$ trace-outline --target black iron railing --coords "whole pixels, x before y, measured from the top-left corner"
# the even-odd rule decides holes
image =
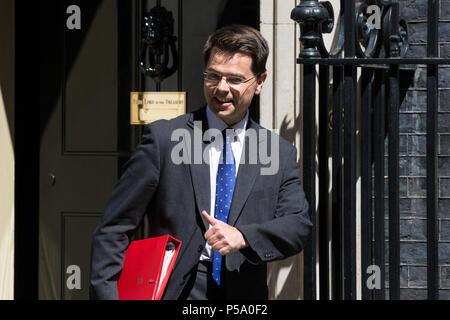
[[[292,12],[291,18],[300,24],[302,50],[297,62],[303,65],[303,88],[302,92],[303,112],[303,185],[311,206],[311,218],[316,221],[309,246],[305,250],[304,299],[356,299],[357,286],[361,285],[362,299],[385,299],[385,264],[389,265],[389,299],[400,299],[400,237],[399,136],[399,107],[406,91],[400,89],[410,86],[416,65],[426,65],[427,72],[427,286],[429,299],[439,299],[437,196],[437,157],[438,65],[450,63],[450,59],[440,59],[438,53],[438,28],[439,0],[428,0],[428,20],[427,58],[405,58],[408,47],[407,25],[399,16],[399,0],[381,1],[367,1],[341,0],[341,11],[336,45],[328,51],[323,43],[322,34],[332,31],[334,20],[334,13],[329,2],[302,1]],[[376,28],[369,24],[370,6],[380,8],[380,27]],[[366,270],[380,269],[378,282],[379,286],[371,287],[366,284],[369,275]],[[361,211],[357,212],[357,161],[360,161],[361,195]],[[360,219],[361,266],[357,265],[357,213]],[[388,261],[385,261],[385,210],[388,209],[388,232],[389,248]],[[385,191],[385,142],[388,138],[388,190]],[[357,69],[361,69],[361,95],[357,96]],[[357,144],[356,133],[358,119],[361,127],[359,149]],[[319,94],[316,98],[316,66],[318,66]],[[357,267],[361,269],[361,283],[357,283]],[[316,102],[319,108],[318,127],[316,123]],[[385,196],[388,191],[388,208],[385,207]],[[316,173],[319,177],[316,194]],[[332,166],[328,164],[330,154],[332,158]],[[319,160],[316,165],[316,149]],[[315,273],[319,264],[319,276]],[[331,184],[331,194],[327,187]]]

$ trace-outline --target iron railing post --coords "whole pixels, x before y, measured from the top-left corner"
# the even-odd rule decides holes
[[[316,196],[315,192],[316,186],[315,182],[316,172],[315,154],[316,144],[315,93],[316,88],[315,79],[316,74],[315,65],[304,65],[303,96],[303,148],[305,155],[303,162],[303,183],[306,196],[310,204],[310,217],[314,224],[309,244],[304,251],[305,262],[304,269],[304,298],[308,300],[316,300],[316,274],[315,270],[317,261],[316,256],[316,235],[317,231],[316,222]],[[327,9],[320,4],[318,0],[303,0],[300,4],[293,9],[291,13],[291,19],[300,24],[301,34],[300,40],[303,46],[303,50],[299,53],[299,58],[306,58],[321,57],[320,53],[318,49],[321,39],[322,25],[329,17],[329,13]]]
[[[344,205],[344,300],[356,300],[356,65],[344,65],[344,175],[343,173],[345,186],[343,199]],[[344,58],[354,58],[356,53],[355,42],[355,23],[354,19],[355,5],[355,1],[351,0],[345,0],[344,24],[346,32],[344,47]]]

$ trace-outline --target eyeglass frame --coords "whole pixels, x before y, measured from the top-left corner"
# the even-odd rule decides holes
[[[207,76],[209,72],[207,71],[203,71],[204,81],[208,81],[216,86],[221,82],[223,78],[225,78],[225,82],[231,87],[239,86],[243,84],[247,83],[251,80],[255,78],[258,78],[261,74],[262,73],[258,73],[252,77],[247,79],[242,80],[240,83],[236,84],[231,84],[227,81],[229,80],[226,78],[230,76],[221,75],[223,74],[214,71],[211,73],[214,73],[221,77],[220,78],[215,84],[212,80],[210,80],[206,79]]]

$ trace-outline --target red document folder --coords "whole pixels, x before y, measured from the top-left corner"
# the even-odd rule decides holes
[[[118,283],[119,300],[160,300],[172,270],[181,245],[181,241],[169,235],[157,237],[142,240],[132,241],[126,252],[123,268]]]

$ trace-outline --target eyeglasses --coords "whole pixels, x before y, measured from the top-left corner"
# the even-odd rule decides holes
[[[222,79],[223,78],[225,78],[225,80],[229,86],[234,87],[238,87],[243,84],[248,82],[253,79],[259,76],[259,73],[252,77],[248,79],[243,79],[242,77],[230,75],[231,76],[225,76],[221,74],[214,72],[205,72],[203,73],[205,82],[206,82],[212,85],[218,85]]]

